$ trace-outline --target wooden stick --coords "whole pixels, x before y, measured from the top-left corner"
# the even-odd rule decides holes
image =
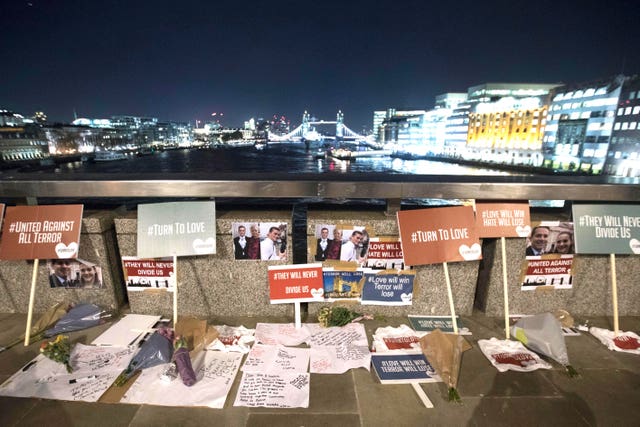
[[[612,291],[613,306],[614,328],[614,336],[618,337],[619,333],[619,326],[618,309],[617,286],[616,269],[615,254],[610,254],[611,266]]]
[[[433,404],[428,397],[422,388],[419,383],[411,383],[412,386],[414,390],[426,408],[434,408]]]
[[[458,335],[458,330],[455,310],[454,305],[452,292],[447,263],[448,262],[443,262],[444,271],[447,288],[450,310],[452,318],[453,332]]]
[[[174,328],[177,323],[178,319],[178,282],[177,255],[173,254],[174,276],[174,282],[173,305],[173,322]]]
[[[38,268],[39,260],[35,258],[34,262],[31,285],[27,321],[25,333],[25,338],[24,347],[29,346],[30,342],[31,328],[35,295],[35,290]]]
[[[506,339],[510,339],[509,316],[509,308],[508,287],[507,268],[506,245],[506,240],[504,236],[501,239],[501,250],[502,262],[503,284],[504,311],[505,321],[505,333]]]
[[[295,316],[295,328],[300,330],[301,326],[301,306],[299,301],[295,301],[297,302],[294,302]]]

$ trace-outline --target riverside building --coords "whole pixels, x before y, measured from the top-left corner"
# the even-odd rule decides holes
[[[544,166],[557,171],[578,172],[590,174],[600,174],[604,172],[605,163],[607,159],[617,111],[621,111],[618,130],[622,131],[622,122],[628,130],[629,123],[625,120],[633,114],[633,106],[626,110],[626,106],[619,107],[623,87],[629,79],[623,76],[617,76],[613,78],[584,83],[567,85],[555,91],[548,110],[547,123],[543,140]],[[617,174],[619,165],[615,161],[615,150],[608,172]],[[624,156],[621,151],[619,157],[622,161]],[[617,138],[623,137],[621,131]],[[625,111],[629,111],[629,115],[625,116]]]

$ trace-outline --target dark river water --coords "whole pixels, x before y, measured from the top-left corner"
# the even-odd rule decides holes
[[[323,173],[327,172],[364,174],[373,172],[378,173],[403,174],[442,175],[508,174],[506,172],[427,160],[406,160],[388,157],[360,158],[355,161],[347,161],[330,158],[318,158],[318,148],[305,149],[304,144],[270,144],[263,149],[259,150],[252,146],[228,148],[204,149],[183,149],[166,151],[144,156],[129,155],[128,159],[101,163],[79,162],[64,164],[57,169],[56,173],[156,173],[200,173],[213,172],[308,173]]]

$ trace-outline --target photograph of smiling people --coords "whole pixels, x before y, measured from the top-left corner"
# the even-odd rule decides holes
[[[102,287],[102,279],[101,268],[95,264],[81,259],[53,259],[47,261],[47,266],[49,270],[49,282],[51,287],[78,288],[93,289]]]
[[[260,235],[265,237],[261,237],[260,246],[260,260],[287,260],[287,224],[275,223],[260,223]]]
[[[566,222],[544,221],[534,225],[530,235],[527,239],[526,257],[536,257],[545,255],[556,254],[566,255],[574,253],[573,231],[573,222]]]
[[[101,268],[94,264],[87,261],[81,260],[77,260],[79,264],[79,268],[80,274],[79,282],[76,287],[84,289],[97,289],[102,288],[102,279]]]

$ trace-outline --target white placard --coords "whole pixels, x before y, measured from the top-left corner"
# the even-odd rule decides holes
[[[128,314],[96,338],[92,343],[93,345],[106,346],[127,346],[136,340],[136,338],[145,333],[151,328],[160,320],[161,316],[133,314]]]

